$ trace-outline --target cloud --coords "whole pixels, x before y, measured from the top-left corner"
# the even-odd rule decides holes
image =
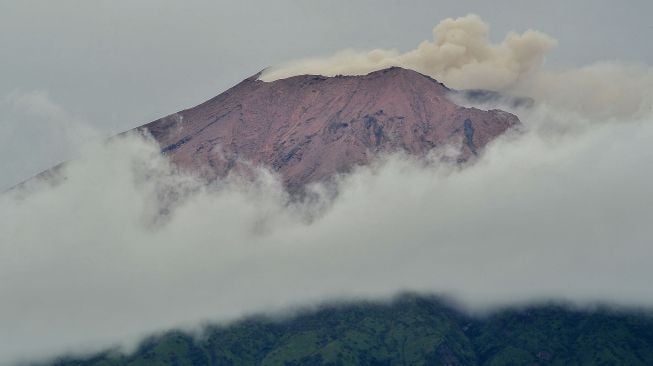
[[[404,156],[391,156],[341,179],[337,198],[326,197],[317,206],[291,203],[275,176],[262,171],[256,182],[247,184],[236,176],[208,187],[173,168],[151,140],[132,135],[85,147],[81,158],[62,167],[66,180],[56,186],[34,181],[29,192],[13,191],[0,195],[0,279],[0,297],[4,300],[0,313],[0,363],[51,356],[66,351],[82,352],[118,344],[131,344],[146,333],[178,326],[193,326],[205,321],[228,321],[253,312],[272,311],[333,299],[386,298],[399,291],[412,290],[449,295],[473,311],[556,298],[585,306],[598,302],[629,306],[653,306],[648,278],[652,277],[650,244],[653,197],[649,194],[653,176],[646,167],[653,161],[653,118],[638,114],[616,121],[590,125],[569,111],[540,105],[520,112],[527,132],[505,137],[493,144],[476,163],[463,169],[431,162],[427,167]]]
[[[409,68],[430,76],[454,88],[460,89],[477,88],[500,90],[511,86],[542,63],[546,52],[557,44],[556,40],[541,32],[529,30],[521,34],[510,32],[500,44],[493,44],[489,39],[489,27],[479,16],[471,14],[457,19],[448,18],[440,22],[433,30],[434,41],[423,41],[413,50],[404,53],[394,50],[377,49],[367,52],[360,52],[353,50],[345,50],[326,58],[312,58],[295,61],[266,69],[261,76],[261,80],[270,81],[302,74],[319,74],[327,76],[344,75],[358,75],[393,66]]]
[[[0,179],[0,192],[60,162],[73,157],[85,142],[100,135],[94,129],[86,124],[81,117],[74,115],[52,100],[47,92],[43,90],[35,90],[27,92],[14,91],[0,98],[0,156],[13,158],[3,158],[3,173]]]
[[[511,92],[527,95],[542,103],[553,105],[557,109],[573,113],[580,117],[590,118],[596,122],[646,116],[650,115],[653,107],[653,70],[650,66],[615,62],[600,62],[581,67],[551,70],[547,69],[540,70],[516,85]]]

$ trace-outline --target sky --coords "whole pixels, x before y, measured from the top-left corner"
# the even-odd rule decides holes
[[[0,1],[0,157],[3,170],[0,191],[65,159],[72,160],[58,171],[67,179],[56,182],[35,179],[0,196],[0,365],[50,357],[66,352],[83,353],[118,345],[132,348],[143,335],[179,326],[195,329],[204,322],[229,322],[257,311],[276,311],[341,299],[385,299],[404,290],[447,295],[473,314],[550,300],[586,307],[602,304],[628,308],[653,308],[650,288],[653,186],[653,51],[648,40],[653,30],[647,17],[653,9],[649,2],[548,2],[410,2],[400,1],[262,2],[62,1]],[[345,73],[369,69],[368,51],[379,48],[383,57],[445,79],[453,85],[490,87],[533,97],[535,105],[524,110],[496,104],[477,107],[507,109],[519,116],[524,130],[500,137],[473,163],[461,169],[439,162],[437,150],[426,164],[401,155],[387,156],[338,180],[336,195],[317,185],[315,203],[292,202],[274,174],[262,169],[252,183],[235,176],[210,186],[171,167],[152,140],[131,134],[105,142],[102,138],[201,102],[269,65],[290,74],[308,69],[329,73],[346,48],[355,61]],[[482,63],[449,51],[462,41],[469,52],[483,51]],[[489,35],[468,31],[489,28]]]

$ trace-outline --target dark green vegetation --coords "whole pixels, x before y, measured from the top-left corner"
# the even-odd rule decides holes
[[[614,312],[609,310],[581,311],[550,305],[503,311],[484,318],[472,318],[459,312],[438,299],[410,295],[386,305],[363,303],[325,307],[284,320],[253,318],[225,327],[209,327],[204,337],[195,338],[180,332],[172,332],[148,339],[131,356],[108,352],[84,359],[61,359],[50,364],[60,366],[176,365],[453,365],[653,365],[653,318],[647,314]]]

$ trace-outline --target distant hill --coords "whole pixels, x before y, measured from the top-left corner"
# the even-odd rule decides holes
[[[325,307],[278,322],[264,317],[252,317],[227,327],[209,327],[203,337],[194,338],[187,334],[175,331],[145,340],[135,353],[129,355],[107,352],[82,359],[60,359],[50,364],[58,366],[217,365],[653,365],[653,319],[650,314],[620,313],[607,310],[581,311],[550,305],[503,311],[484,318],[467,316],[435,298],[406,295],[390,304],[362,303]]]

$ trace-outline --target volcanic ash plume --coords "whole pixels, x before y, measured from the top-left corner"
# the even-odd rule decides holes
[[[442,21],[433,29],[433,41],[426,40],[420,43],[416,49],[403,53],[396,50],[377,49],[367,52],[360,52],[348,49],[326,58],[311,58],[294,61],[266,70],[261,76],[261,80],[270,81],[303,74],[317,74],[326,76],[345,75],[359,75],[392,66],[398,66],[411,69],[430,76],[456,89],[479,88],[498,90],[505,89],[542,63],[545,53],[557,44],[556,40],[541,32],[529,30],[521,34],[510,32],[500,44],[492,44],[488,38],[489,26],[478,15],[469,15],[455,19],[449,18]]]

